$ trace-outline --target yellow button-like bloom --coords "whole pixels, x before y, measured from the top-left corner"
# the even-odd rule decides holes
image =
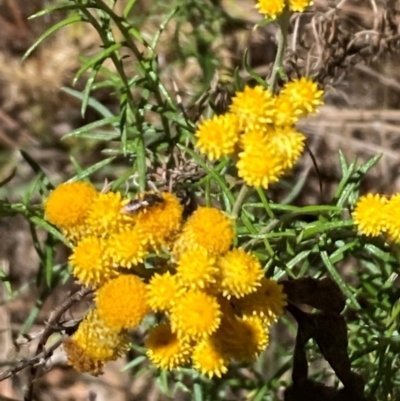
[[[210,160],[219,159],[224,156],[228,156],[234,152],[235,145],[239,139],[240,127],[239,122],[239,118],[236,114],[228,113],[220,116],[215,116],[211,119],[205,120],[199,125],[195,134],[197,138],[197,143],[196,145],[202,153],[206,154]]]
[[[240,120],[240,128],[245,131],[260,130],[266,129],[268,123],[272,123],[275,110],[274,106],[275,100],[272,93],[268,90],[261,86],[256,86],[253,88],[246,86],[243,92],[236,92],[235,97],[233,97],[231,106],[230,107],[230,111],[238,116]]]
[[[313,1],[309,0],[289,0],[289,7],[291,11],[298,12],[304,12],[305,9],[313,4]]]
[[[295,128],[291,126],[287,126],[278,128],[268,133],[268,140],[271,146],[271,148],[275,150],[277,154],[279,154],[282,161],[282,166],[285,173],[292,169],[302,154],[305,146],[305,142],[306,138],[305,135],[295,130]]]
[[[219,210],[215,208],[207,207],[200,207],[192,214],[184,226],[182,235],[179,237],[174,245],[174,253],[178,255],[196,245],[203,247],[210,252],[217,254],[225,253],[230,247],[232,243],[234,235],[233,225],[232,221]]]
[[[209,285],[216,282],[215,277],[218,271],[216,264],[216,257],[204,248],[199,246],[194,246],[193,248],[188,250],[181,255],[178,262],[177,271],[177,275],[180,282],[185,288],[192,289],[203,289]]]
[[[267,347],[269,339],[268,328],[260,318],[254,316],[241,318],[234,316],[224,316],[218,329],[211,337],[213,342],[223,355],[237,361],[242,361],[251,362]]]
[[[72,337],[64,341],[64,348],[67,354],[68,362],[71,365],[79,372],[88,372],[97,375],[101,374],[102,367],[107,361],[115,360],[124,354],[129,349],[129,338],[125,332],[116,331],[106,325],[100,318],[96,310],[91,310],[85,317]]]
[[[195,345],[192,356],[192,360],[193,366],[196,369],[202,374],[211,378],[215,376],[220,378],[223,374],[227,372],[227,367],[229,360],[221,352],[218,348],[213,342],[210,338],[206,338]]]
[[[322,95],[323,97],[323,90],[319,90],[317,84],[311,80],[305,77],[300,78],[292,81],[285,84],[279,95],[280,98],[287,99],[287,101],[292,102],[294,106],[298,111],[300,116],[305,116],[310,113],[313,113],[317,111],[317,107],[323,104]]]
[[[184,365],[188,363],[190,359],[190,354],[191,346],[189,342],[178,338],[176,334],[171,331],[171,326],[167,323],[161,323],[150,331],[149,335],[145,343],[147,350],[146,354],[151,362],[159,368],[163,369],[172,370]]]
[[[111,235],[107,242],[107,253],[114,266],[118,266],[128,268],[135,266],[143,261],[148,252],[148,240],[146,236],[136,228],[118,233],[115,233]]]
[[[136,275],[122,275],[117,278],[109,281],[96,292],[96,304],[100,318],[110,327],[117,330],[134,328],[140,324],[142,320],[149,311],[147,300],[146,286]]]
[[[386,233],[390,241],[397,242],[400,240],[400,194],[396,194],[391,197],[389,201],[383,196],[381,196],[381,202],[385,203],[384,210],[384,214],[383,219],[382,217],[382,212],[377,210],[375,213],[383,220],[381,220],[380,231],[382,232],[386,231]],[[376,224],[374,233],[378,227]],[[360,212],[356,215],[359,216]],[[354,218],[354,212],[353,215]]]
[[[396,204],[396,208],[388,208],[384,207],[387,203],[387,198],[378,194],[370,194],[360,197],[352,214],[353,219],[359,230],[362,234],[369,236],[379,236],[382,232],[386,230],[386,217],[390,215],[386,212],[390,209],[393,214],[396,210],[400,203]],[[396,237],[396,230],[393,230],[394,225],[390,231]],[[396,199],[393,200],[392,206],[396,203]]]
[[[265,15],[265,17],[274,19],[281,14],[285,6],[285,0],[258,0],[256,7],[261,14]]]
[[[117,276],[118,272],[113,268],[111,260],[106,254],[106,249],[107,245],[106,240],[92,236],[83,238],[81,241],[80,240],[73,250],[73,252],[69,258],[69,261],[72,267],[72,273],[80,282],[87,286],[92,286],[97,287],[103,284],[112,278]]]
[[[177,333],[178,337],[184,339],[201,339],[206,337],[215,331],[218,327],[220,323],[221,313],[220,306],[215,298],[205,293],[198,291],[189,291],[176,300],[175,305],[172,307],[170,316],[172,329],[174,333]]]
[[[84,373],[89,373],[94,376],[100,376],[103,372],[103,368],[106,362],[102,360],[93,359],[90,355],[86,353],[85,349],[81,348],[72,338],[66,337],[63,341],[63,347],[67,357],[67,363],[74,368],[77,372]]]
[[[225,297],[230,298],[231,296],[240,297],[255,291],[260,284],[260,282],[263,277],[263,270],[259,261],[255,256],[244,251],[243,249],[239,248],[228,252],[218,260],[220,271],[221,288]]]
[[[84,182],[73,182],[59,185],[50,195],[45,204],[45,218],[51,223],[62,229],[65,236],[72,240],[82,237],[85,233],[85,223],[88,211],[91,204],[98,195],[97,191],[91,184]]]
[[[174,305],[176,300],[183,294],[183,290],[176,275],[171,275],[170,271],[162,274],[155,273],[147,286],[147,292],[148,302],[151,309],[156,312],[167,311]]]
[[[261,352],[265,350],[269,342],[269,332],[267,327],[266,327],[261,319],[255,316],[245,317],[242,319],[238,319],[238,322],[236,334],[239,341],[240,341],[247,346],[237,347],[233,352],[232,357],[238,361],[249,362],[253,362],[258,357]]]
[[[238,175],[243,178],[246,184],[250,186],[261,187],[266,189],[272,184],[278,181],[285,172],[285,160],[282,159],[281,154],[275,150],[268,140],[267,135],[260,131],[252,131],[244,134],[242,142],[244,145],[243,150],[239,155],[239,159],[237,163]]]
[[[97,236],[105,238],[114,233],[119,232],[125,229],[127,225],[132,225],[134,221],[132,216],[123,212],[123,209],[129,200],[123,198],[119,192],[109,192],[100,194],[92,203],[88,214],[87,223],[88,228],[91,234]]]
[[[289,126],[293,125],[298,122],[299,118],[302,114],[301,110],[297,108],[295,104],[286,96],[279,96],[279,94],[276,98],[274,108],[275,106],[275,113],[273,117],[273,124],[278,127],[283,126]]]
[[[287,304],[287,297],[283,290],[283,286],[279,284],[274,280],[267,278],[263,278],[261,281],[261,285],[256,291],[241,298],[235,298],[231,300],[237,312],[238,313],[243,316],[256,316],[262,319],[265,324],[269,325],[284,313],[284,309]]]
[[[151,245],[157,249],[160,246],[164,244],[179,230],[182,219],[183,207],[177,197],[171,193],[167,192],[161,192],[162,201],[147,209],[139,210],[136,214],[135,218],[136,224],[136,228],[149,238]]]

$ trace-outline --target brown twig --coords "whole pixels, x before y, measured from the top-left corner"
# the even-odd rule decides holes
[[[39,367],[44,365],[44,364],[52,354],[57,347],[61,344],[62,340],[58,341],[47,350],[44,348],[49,338],[53,333],[62,331],[64,328],[56,325],[59,321],[64,313],[74,304],[93,292],[93,290],[89,288],[83,288],[68,298],[66,301],[53,311],[47,323],[47,326],[41,336],[33,357],[14,368],[10,369],[10,375],[6,376],[8,377],[16,372],[21,370],[26,367],[31,366],[27,381],[28,385],[24,398],[25,401],[31,401],[36,377],[37,376]]]
[[[51,357],[56,349],[61,345],[62,341],[61,339],[57,341],[46,350],[45,346],[48,340],[51,335],[56,332],[60,332],[67,329],[65,326],[57,324],[65,312],[75,303],[79,301],[87,295],[93,292],[93,290],[88,288],[84,288],[71,296],[66,301],[53,311],[47,324],[40,337],[39,343],[33,356],[28,359],[21,360],[13,367],[0,374],[0,381],[7,379],[26,368],[31,367],[28,379],[28,383],[29,383],[24,400],[28,401],[32,400],[32,396],[35,379],[37,375],[38,368],[44,365],[47,360]]]

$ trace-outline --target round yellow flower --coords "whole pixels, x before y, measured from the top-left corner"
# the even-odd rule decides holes
[[[59,185],[50,195],[45,204],[45,218],[51,223],[62,229],[66,237],[73,240],[80,237],[85,234],[85,222],[90,205],[98,195],[97,191],[91,184],[84,182],[72,182]]]
[[[258,0],[256,7],[261,14],[265,15],[265,17],[274,19],[282,13],[285,6],[285,1],[283,0]]]
[[[203,247],[210,252],[217,254],[225,253],[231,246],[234,236],[233,224],[230,218],[226,216],[219,210],[215,208],[205,207],[200,207],[192,214],[184,226],[182,234],[175,245],[176,254],[180,254],[186,250],[191,248],[195,245]]]
[[[135,218],[136,220],[136,228],[149,238],[150,243],[156,248],[164,244],[179,230],[182,219],[183,207],[177,197],[171,193],[167,192],[162,192],[161,194],[163,201],[151,207],[138,211]]]
[[[291,126],[298,122],[301,112],[291,100],[284,96],[278,96],[275,101],[275,112],[273,120],[273,124],[278,127],[283,126]]]
[[[251,186],[267,188],[272,184],[278,181],[285,172],[285,162],[279,153],[271,145],[268,140],[267,135],[260,131],[251,131],[243,135],[243,151],[239,155],[239,159],[237,163],[238,175],[243,178],[247,185]]]
[[[386,219],[389,215],[387,212],[390,208],[392,213],[396,212],[397,208],[384,207],[388,203],[387,198],[378,194],[370,194],[360,197],[352,214],[353,219],[359,230],[362,234],[369,236],[379,236],[382,232],[386,230]],[[394,199],[392,205],[396,203],[397,199]],[[390,231],[395,235],[395,230]]]
[[[255,291],[260,284],[260,282],[263,277],[263,270],[261,264],[255,256],[246,252],[242,249],[238,248],[228,252],[218,260],[221,279],[221,286],[224,296],[228,298],[232,296],[241,297]]]
[[[289,7],[291,11],[298,12],[304,12],[305,9],[313,4],[313,1],[307,0],[289,0]]]
[[[133,328],[139,325],[144,317],[149,312],[149,308],[147,302],[146,286],[136,275],[121,275],[115,279],[109,281],[96,292],[96,304],[100,318],[110,327],[116,330],[127,329]]]
[[[400,194],[396,194],[391,197],[389,201],[383,196],[381,196],[381,203],[384,203],[383,214],[381,210],[375,210],[376,216],[373,224],[372,221],[372,216],[368,218],[370,218],[370,229],[375,228],[374,234],[376,233],[378,228],[380,228],[380,233],[385,231],[390,241],[397,242],[400,240]],[[357,215],[359,220],[361,215],[360,211]],[[380,227],[377,221],[380,217]],[[361,232],[366,233],[361,230],[359,224],[359,228]],[[357,205],[361,202],[361,197]],[[356,211],[361,207],[356,207]],[[375,208],[379,206],[377,205],[373,207]],[[372,211],[372,206],[371,207],[371,213]],[[363,224],[366,225],[366,222]],[[353,215],[354,218],[354,212]]]
[[[90,236],[80,240],[73,250],[73,252],[69,258],[69,261],[72,267],[72,273],[80,282],[87,286],[92,286],[97,287],[103,284],[112,278],[117,276],[118,272],[113,268],[111,260],[106,253],[107,244],[105,240],[100,238]]]
[[[171,326],[167,323],[161,323],[150,331],[149,335],[145,343],[147,350],[146,354],[151,362],[159,368],[163,369],[172,370],[184,365],[190,361],[190,354],[191,346],[189,342],[179,339],[176,334],[171,331]]]
[[[265,350],[269,342],[269,335],[268,328],[263,323],[262,319],[255,316],[251,316],[238,319],[238,336],[246,345],[246,347],[238,347],[232,355],[232,357],[238,361],[251,362],[257,358],[261,352]]]
[[[230,111],[238,116],[240,120],[240,126],[243,131],[261,130],[267,129],[267,123],[272,123],[275,110],[274,105],[275,101],[273,95],[270,91],[259,85],[253,88],[246,86],[243,92],[236,92],[235,96],[232,100],[232,103],[230,107]]]
[[[178,262],[177,271],[177,277],[183,287],[190,289],[203,289],[209,285],[216,282],[215,277],[218,271],[216,264],[216,257],[204,248],[199,246],[194,246],[193,248],[188,250],[181,255]]]
[[[147,287],[148,302],[151,309],[156,312],[164,311],[168,311],[175,303],[176,299],[182,295],[183,290],[176,275],[171,275],[170,271],[163,274],[154,274],[149,283]]]
[[[106,362],[102,360],[98,360],[94,359],[86,353],[84,349],[79,346],[71,337],[67,337],[63,339],[63,347],[67,357],[67,361],[68,365],[72,366],[77,372],[82,373],[89,373],[94,376],[98,376],[103,374],[103,368]]]
[[[200,342],[196,344],[193,351],[192,358],[193,367],[199,371],[203,375],[212,378],[213,376],[220,377],[227,372],[227,367],[229,360],[223,355],[210,338],[205,338]]]
[[[215,116],[211,119],[203,121],[199,126],[195,134],[198,140],[196,145],[202,153],[206,154],[210,160],[220,159],[224,156],[228,156],[234,152],[235,145],[239,138],[240,128],[238,115],[228,113],[223,115]]]
[[[267,346],[269,341],[268,329],[260,318],[253,316],[242,318],[235,317],[223,318],[219,328],[211,337],[213,342],[224,356],[240,361],[252,362]]]
[[[107,242],[107,253],[114,266],[121,267],[130,268],[142,262],[148,253],[148,239],[144,234],[135,228],[118,233],[115,233],[111,235]]]
[[[235,298],[231,300],[237,312],[243,316],[256,316],[262,319],[267,325],[274,321],[284,313],[284,309],[287,304],[287,297],[283,290],[283,286],[279,284],[275,281],[265,277],[261,280],[261,284],[256,291],[249,294],[239,299]]]
[[[175,305],[172,307],[170,316],[172,331],[177,334],[179,338],[186,339],[202,339],[214,332],[219,327],[221,314],[220,307],[216,299],[208,294],[198,291],[188,291],[175,301]]]
[[[134,221],[131,215],[123,213],[123,208],[129,201],[129,199],[123,198],[120,193],[109,192],[107,193],[101,193],[92,203],[88,213],[87,223],[88,229],[92,235],[93,235],[105,238],[116,232],[120,232],[128,226],[133,224]]]
[[[305,116],[310,113],[313,113],[317,111],[317,107],[323,104],[322,95],[323,97],[323,90],[319,90],[317,84],[311,80],[305,77],[300,78],[287,83],[281,91],[279,96],[286,99],[291,102],[299,112],[301,116]]]
[[[78,371],[83,372],[89,372],[95,375],[100,374],[103,364],[109,361],[115,360],[124,354],[129,349],[129,338],[125,332],[116,331],[106,325],[99,316],[97,310],[91,310],[85,317],[80,324],[77,330],[70,339],[64,342],[64,348],[67,354],[68,362],[71,365]]]
[[[281,127],[277,128],[268,134],[268,139],[271,146],[275,150],[277,154],[279,154],[282,161],[282,165],[285,172],[290,171],[296,163],[304,150],[306,137],[301,133],[295,130],[295,128],[290,126],[285,127]]]

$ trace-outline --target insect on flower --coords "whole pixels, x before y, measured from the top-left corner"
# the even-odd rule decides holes
[[[136,212],[161,203],[165,201],[164,200],[161,195],[162,194],[156,193],[145,193],[137,199],[133,199],[128,202],[123,208],[123,213],[127,214],[131,214]]]

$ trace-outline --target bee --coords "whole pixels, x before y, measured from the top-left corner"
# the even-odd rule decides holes
[[[149,207],[154,206],[163,202],[164,200],[161,195],[162,194],[156,193],[145,193],[139,198],[130,200],[123,208],[123,213],[128,214],[132,214],[141,210],[143,210]]]

